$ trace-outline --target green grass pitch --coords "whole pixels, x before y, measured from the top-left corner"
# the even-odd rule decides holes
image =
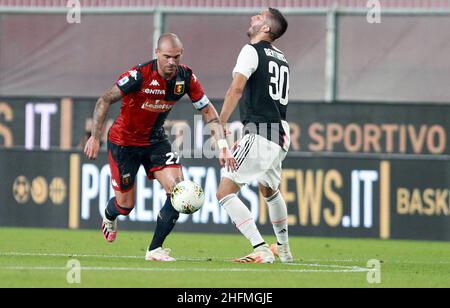
[[[291,237],[291,246],[295,259],[295,264],[282,264],[278,261],[274,264],[237,264],[229,261],[236,257],[240,257],[250,252],[249,244],[240,234],[230,235],[185,233],[173,232],[166,242],[166,247],[172,248],[172,254],[179,261],[163,263],[144,261],[143,256],[153,233],[120,231],[117,242],[109,244],[104,241],[100,231],[76,231],[49,229],[0,228],[0,287],[126,287],[201,288],[250,288],[353,287],[450,287],[450,244],[443,242],[396,241],[385,241],[370,239],[340,239],[301,237]],[[67,262],[74,259],[81,263],[81,284],[69,284],[66,277],[68,272]],[[369,283],[367,277],[377,278],[376,273],[370,272],[367,263],[371,259],[381,260],[380,275],[381,283]],[[274,237],[265,236],[267,241],[274,241]]]

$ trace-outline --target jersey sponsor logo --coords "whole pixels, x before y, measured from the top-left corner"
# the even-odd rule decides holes
[[[144,88],[146,89],[142,89],[142,93],[143,92],[147,94],[154,95],[165,95],[165,90],[156,89],[152,89]]]
[[[174,92],[176,95],[180,95],[184,93],[185,85],[185,81],[177,81],[175,87]]]
[[[147,100],[142,104],[141,108],[148,111],[155,112],[159,113],[166,112],[172,109],[173,105],[177,102],[173,101],[157,100]]]
[[[152,83],[151,81],[150,86],[160,86],[159,82],[158,81],[154,79],[153,81],[152,79]]]

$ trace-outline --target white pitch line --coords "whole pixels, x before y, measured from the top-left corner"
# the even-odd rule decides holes
[[[51,257],[71,257],[76,258],[74,257],[83,258],[103,258],[124,259],[142,259],[145,257],[141,256],[128,256],[106,255],[97,255],[79,254],[57,253],[39,253],[17,252],[0,252],[0,256],[24,256]]]
[[[334,268],[351,269],[356,268],[360,268],[362,267],[353,266],[335,265],[330,264],[330,265],[325,264],[321,264],[303,263],[287,263],[284,265],[289,266],[296,266],[315,267],[321,267]]]
[[[27,256],[34,257],[59,257],[82,258],[95,258],[116,259],[144,259],[144,256],[131,256],[109,255],[85,254],[79,254],[57,253],[43,253],[21,252],[0,252],[0,256],[17,256],[22,257],[20,256],[27,257]],[[231,261],[234,259],[231,257],[229,258],[217,257],[191,258],[193,257],[177,257],[177,260],[184,261],[205,261],[209,260],[214,261]]]
[[[57,253],[38,253],[16,252],[0,252],[0,256],[28,256],[35,257],[33,256],[42,257],[59,257],[82,258],[89,258],[122,259],[144,259],[143,256],[124,256],[102,255],[73,254]],[[321,267],[333,268],[353,269],[354,266],[333,265],[319,264],[297,263],[290,263],[285,265],[294,266]],[[177,260],[182,261],[205,261],[209,260],[213,261],[232,262],[233,258],[226,259],[217,257],[194,258],[182,257],[177,257]],[[315,260],[316,262],[319,260]]]
[[[143,259],[143,256],[108,255],[88,254],[80,254],[58,253],[46,253],[24,252],[0,252],[0,256],[26,256],[49,257],[60,257],[97,258],[127,259]],[[187,261],[204,261],[208,260],[219,261],[229,261],[233,259],[233,257],[226,258],[214,256],[209,257],[198,258],[186,257],[177,257],[178,260]],[[322,260],[318,259],[314,259],[312,260],[302,260],[308,262],[363,262],[365,261],[351,260],[334,260],[326,259]]]
[[[56,257],[85,258],[93,258],[116,259],[144,259],[143,255],[141,256],[109,255],[87,254],[52,253],[21,252],[0,252],[0,257],[5,256],[19,256]],[[208,257],[199,258],[185,257],[177,257],[177,260],[182,261],[202,262],[207,261],[217,261],[228,262],[233,260],[233,257],[226,258],[222,257],[214,256],[210,256]],[[301,262],[327,262],[350,263],[359,263],[364,264],[369,260],[347,259],[302,259]],[[412,261],[407,260],[403,261],[386,261],[386,263],[403,264],[429,264],[433,265],[444,264],[450,264],[450,261],[425,262],[417,261]],[[328,267],[337,267],[341,265],[330,265],[322,264],[319,266]],[[304,265],[304,263],[296,263],[300,264]]]
[[[144,259],[143,254],[142,256],[108,255],[84,254],[54,253],[19,252],[0,252],[0,257],[4,256],[5,257],[12,256],[25,257],[29,256],[34,257],[58,257],[81,258],[92,258],[115,259]],[[181,261],[200,262],[208,262],[212,261],[219,262],[230,262],[234,259],[231,257],[227,258],[215,256],[211,256],[200,258],[184,257],[177,257],[177,260]],[[348,259],[302,259],[301,262],[323,262],[356,263],[364,264],[369,260]],[[403,261],[386,261],[386,263],[397,264],[414,264],[421,265],[419,264],[432,265],[442,265],[450,264],[450,261],[424,262],[426,261],[412,261],[407,260]],[[336,265],[297,263],[286,264],[287,265],[296,265],[324,267],[347,268],[358,268],[360,267]]]
[[[172,272],[254,272],[261,273],[259,272],[276,273],[282,272],[295,273],[356,273],[367,272],[369,269],[355,267],[351,269],[333,270],[322,270],[300,269],[294,269],[290,270],[286,269],[278,269],[274,270],[266,269],[225,268],[214,269],[202,268],[151,268],[129,267],[85,267],[81,266],[80,271],[119,271],[142,272],[165,272],[163,271]],[[26,270],[49,271],[66,271],[69,269],[65,267],[55,267],[33,266],[7,266],[3,267],[0,267],[0,270],[10,270],[17,271]]]
[[[0,256],[22,256],[29,257],[27,256],[48,257],[59,257],[82,258],[104,258],[109,259],[113,258],[118,259],[143,259],[143,256],[122,256],[100,255],[73,254],[59,253],[42,253],[20,252],[0,252]],[[282,269],[273,271],[301,272],[363,272],[368,270],[366,268],[355,266],[351,266],[319,264],[297,263],[285,264],[291,266],[333,268],[340,270],[284,270]],[[213,258],[196,258],[178,257],[177,260],[182,261],[204,261],[211,260],[227,262],[232,262],[232,258],[228,259]],[[46,267],[35,267],[31,269],[39,270],[40,269],[60,269],[55,267],[50,268]],[[2,269],[23,269],[20,267],[0,267]],[[164,270],[166,269],[155,269],[143,268],[142,270],[152,271]],[[222,269],[225,271],[241,271],[241,269],[236,269],[228,268],[230,269]],[[204,268],[199,268],[198,270],[194,269],[186,269],[186,272],[190,270],[197,271],[204,271]],[[261,270],[255,269],[256,272],[267,271],[271,271],[273,270]],[[113,270],[122,270],[122,268],[114,268]],[[210,269],[207,271],[222,271],[218,270]],[[123,268],[123,270],[128,270],[131,268]],[[90,267],[82,269],[90,270]],[[250,271],[247,269],[242,269],[244,271]],[[173,269],[176,270],[185,271],[180,269]]]
[[[26,257],[58,257],[81,258],[93,258],[114,259],[144,259],[144,255],[140,256],[131,256],[109,255],[83,254],[54,253],[38,253],[16,252],[0,252],[0,257],[4,256],[5,257],[11,256]],[[206,261],[210,260],[221,261],[230,261],[232,258],[229,260],[217,257],[206,257],[202,258],[182,257],[177,257],[177,260],[184,261]]]

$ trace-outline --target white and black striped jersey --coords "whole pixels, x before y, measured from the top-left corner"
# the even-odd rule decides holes
[[[243,74],[248,80],[242,97],[240,103],[240,108],[241,120],[246,127],[246,133],[256,133],[278,144],[283,147],[286,135],[283,125],[286,120],[289,91],[289,76],[290,74],[289,65],[283,52],[276,48],[270,42],[262,41],[255,44],[248,44],[244,46],[238,58],[236,66],[233,71],[233,76],[237,73]]]

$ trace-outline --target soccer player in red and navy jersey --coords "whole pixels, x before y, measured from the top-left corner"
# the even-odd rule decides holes
[[[117,235],[117,216],[122,215],[129,215],[134,208],[136,187],[135,178],[139,168],[142,164],[150,180],[157,179],[167,193],[167,201],[158,215],[157,224],[153,238],[146,255],[146,260],[169,261],[176,260],[169,255],[170,250],[162,247],[165,240],[174,227],[180,214],[171,205],[170,195],[177,183],[184,180],[178,154],[173,151],[164,130],[163,125],[172,107],[187,93],[195,108],[202,113],[206,122],[211,125],[212,132],[218,142],[220,153],[219,159],[222,166],[226,166],[228,170],[235,170],[236,162],[229,150],[219,118],[218,113],[205,94],[199,81],[190,68],[180,63],[183,52],[183,46],[176,34],[168,33],[160,36],[156,52],[156,59],[132,68],[121,76],[111,90],[102,95],[97,102],[94,113],[94,123],[91,136],[85,145],[85,155],[90,159],[96,159],[99,150],[101,133],[110,105],[123,99],[120,114],[109,131],[108,144],[108,154],[111,171],[111,179],[115,194],[106,207],[102,228],[104,238],[109,242],[113,242]]]

